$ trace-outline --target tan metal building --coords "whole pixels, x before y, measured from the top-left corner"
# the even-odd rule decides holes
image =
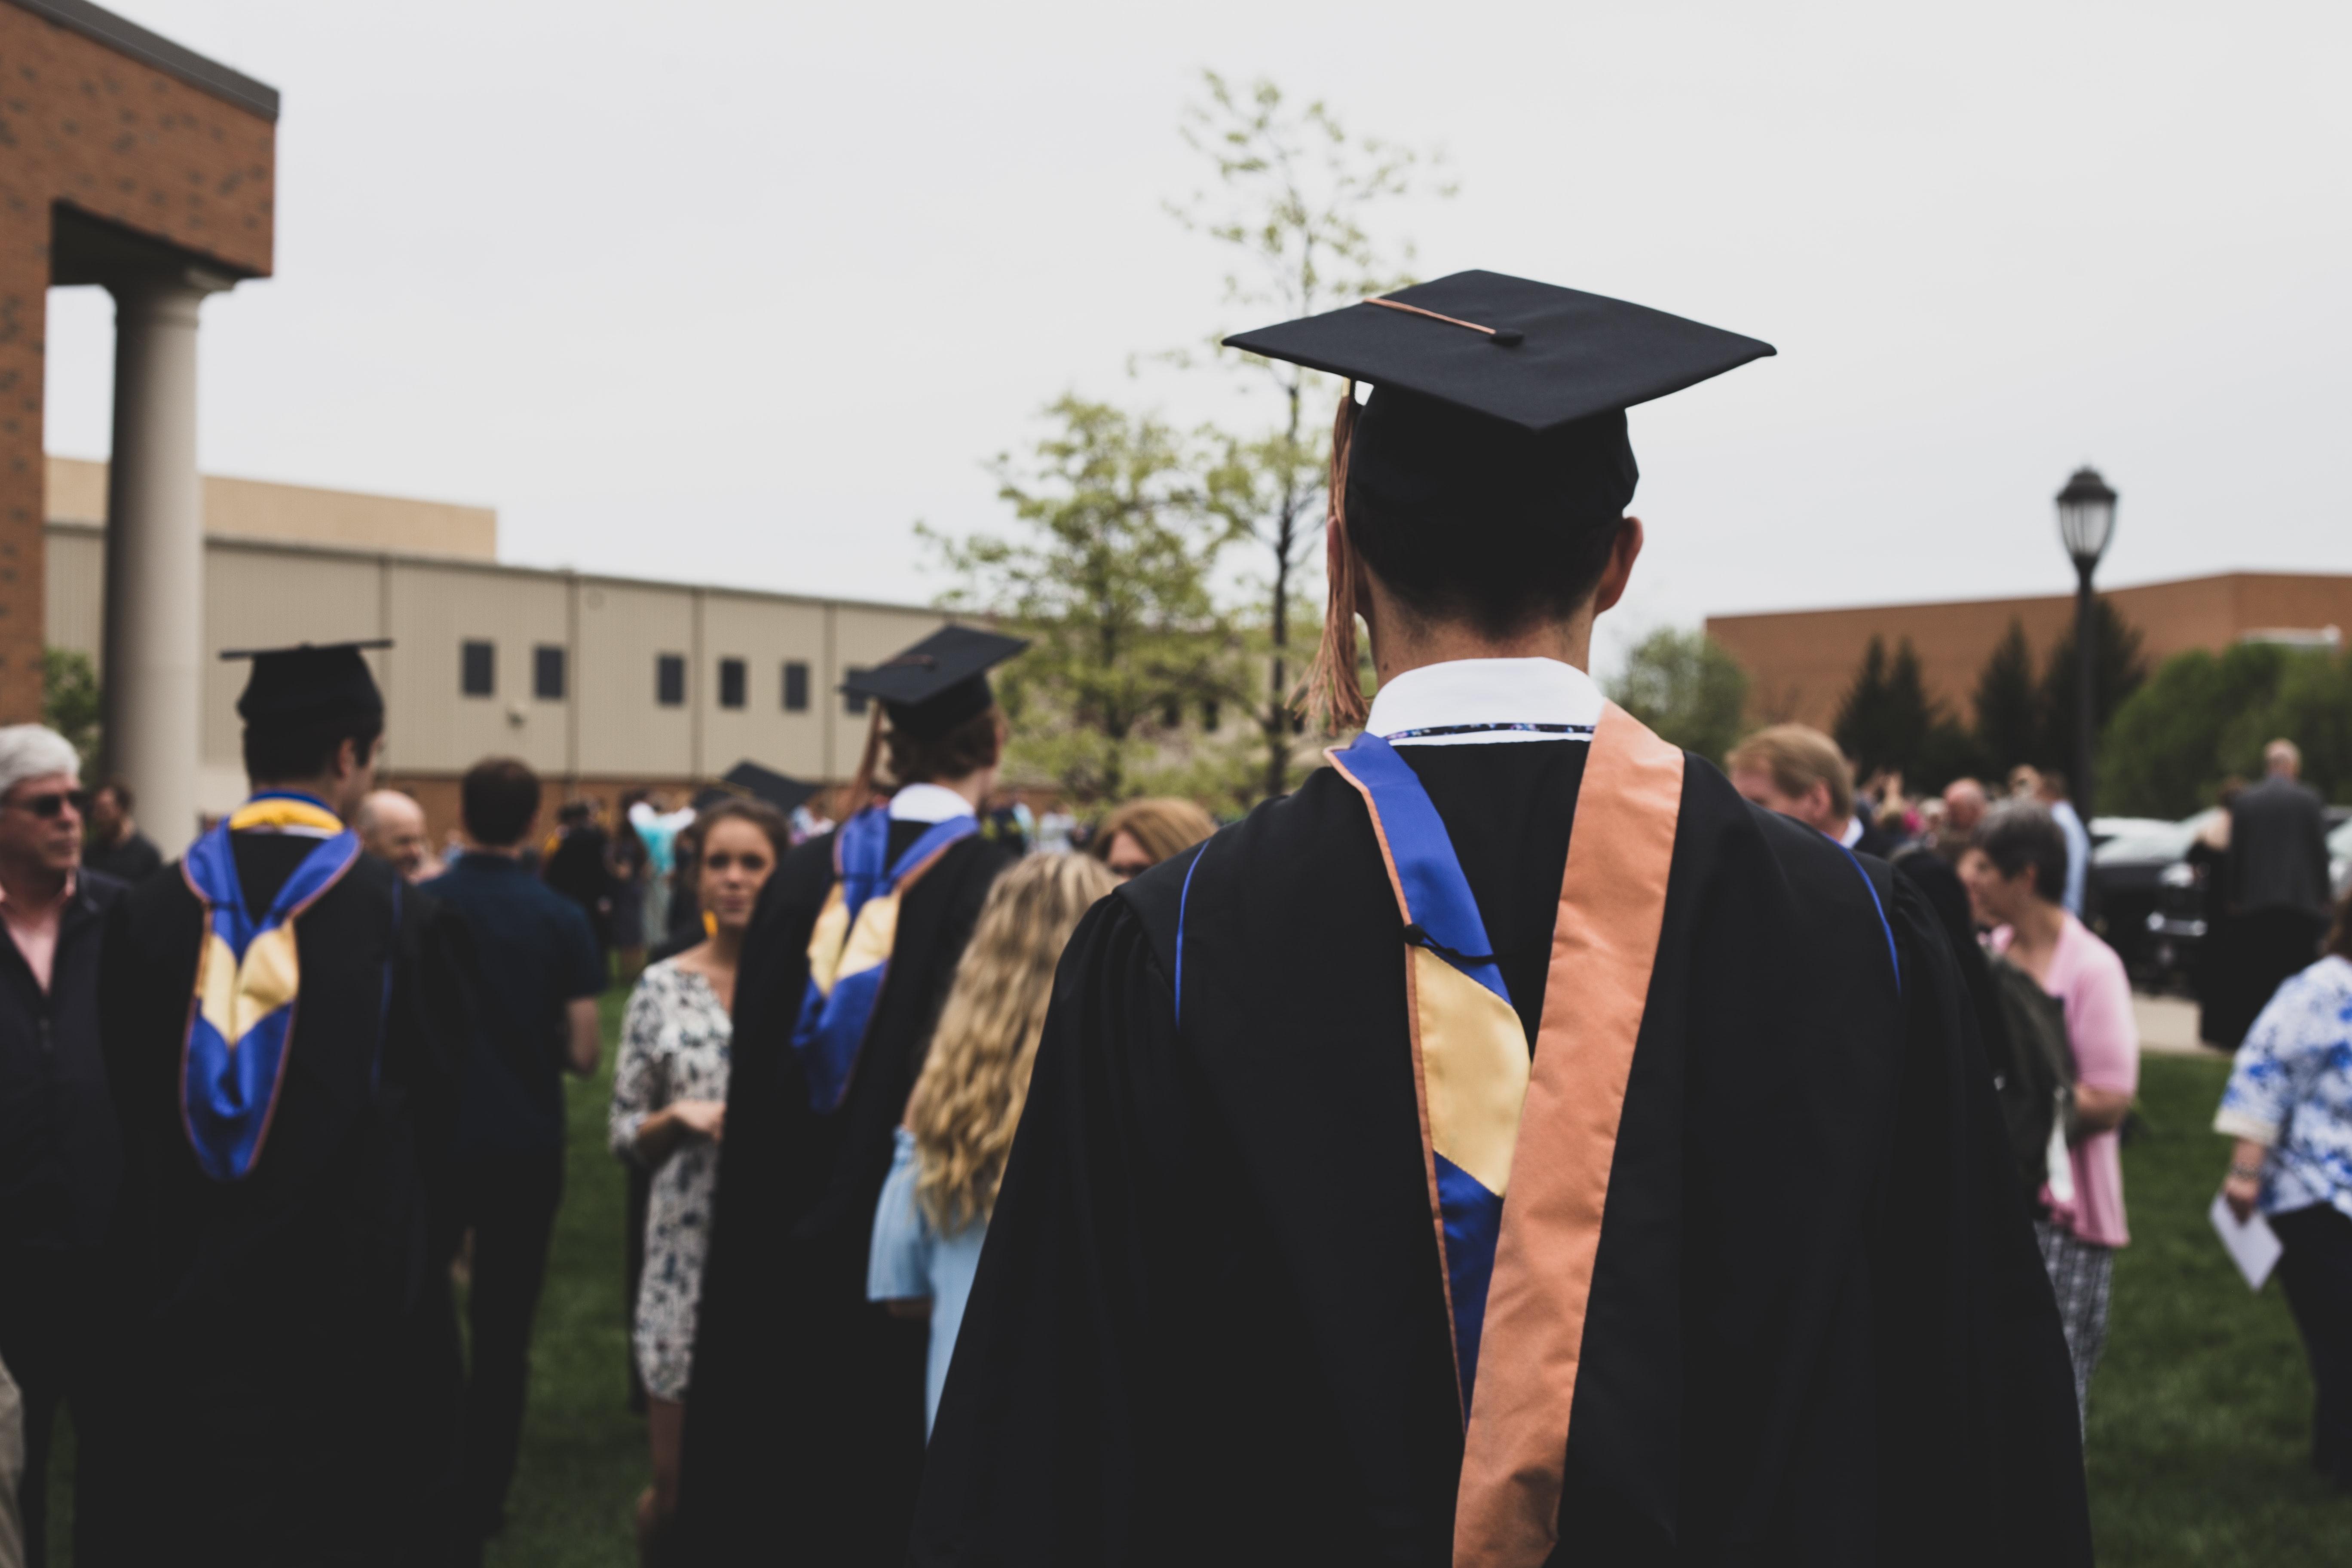
[[[497,561],[494,510],[208,477],[205,479],[204,643],[205,649],[386,637],[394,647],[369,656],[388,700],[385,773],[425,802],[436,837],[456,821],[456,778],[486,754],[519,755],[562,792],[613,796],[634,785],[680,785],[713,776],[747,758],[804,779],[835,781],[855,770],[868,721],[864,709],[835,690],[846,671],[876,663],[945,623],[940,612],[915,607],[506,566]],[[46,606],[49,644],[102,659],[105,464],[49,458]],[[199,810],[220,813],[244,798],[235,700],[247,667],[207,658],[203,673]],[[173,824],[149,822],[160,843],[173,836]]]

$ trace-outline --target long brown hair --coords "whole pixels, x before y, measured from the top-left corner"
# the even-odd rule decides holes
[[[1087,845],[1088,852],[1108,863],[1111,845],[1121,832],[1130,835],[1155,864],[1215,834],[1217,825],[1208,812],[1192,801],[1177,797],[1147,797],[1126,801],[1108,814]]]
[[[2352,960],[2352,888],[2347,888],[2346,895],[2336,902],[2331,929],[2325,948],[2325,952]]]
[[[917,1200],[937,1231],[952,1234],[988,1218],[1022,1110],[1059,959],[1073,930],[1089,907],[1118,885],[1104,863],[1080,854],[1047,854],[1025,858],[993,883],[966,949],[908,1106],[908,1121],[918,1145]]]

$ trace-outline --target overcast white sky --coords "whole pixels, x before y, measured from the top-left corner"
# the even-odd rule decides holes
[[[2122,583],[2237,568],[2351,571],[2352,6],[2311,4],[1706,4],[1663,0],[1523,4],[818,5],[488,0],[114,0],[116,10],[281,89],[278,273],[205,307],[201,453],[207,471],[494,504],[510,561],[893,599],[929,598],[911,521],[957,530],[1002,522],[983,460],[1034,436],[1036,407],[1067,389],[1194,417],[1234,411],[1215,384],[1127,378],[1128,357],[1244,325],[1220,306],[1221,257],[1163,215],[1201,176],[1174,127],[1204,65],[1327,100],[1355,129],[1447,150],[1461,195],[1398,207],[1425,277],[1480,266],[1628,298],[1772,341],[1780,355],[1633,414],[1650,545],[1624,627],[1740,610],[2065,590],[2050,498],[2078,462],[2095,461],[2124,497],[2106,579]],[[47,443],[57,452],[105,453],[111,309],[94,289],[51,293]]]

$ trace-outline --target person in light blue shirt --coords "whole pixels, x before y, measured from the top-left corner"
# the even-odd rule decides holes
[[[1118,885],[1105,863],[1086,855],[1061,853],[1029,857],[999,877],[992,888],[964,952],[896,1142],[894,1163],[877,1203],[869,1258],[868,1298],[904,1316],[929,1317],[925,1431],[935,1423],[957,1335],[981,1257],[989,1216],[1020,1116],[1061,952],[1086,910]]]
[[[2080,920],[2084,918],[2088,868],[2093,847],[2087,828],[2068,797],[2067,781],[2063,774],[2021,764],[2010,773],[2011,795],[2014,798],[2038,799],[2047,809],[2064,838],[2067,851],[2067,868],[2062,903],[2066,912]]]
[[[2282,984],[2240,1047],[2213,1127],[2236,1141],[2222,1195],[2242,1221],[2258,1210],[2265,1215],[2284,1248],[2279,1266],[2283,1285],[2305,1343],[2316,1390],[2312,1462],[2340,1489],[2352,1490],[2352,896],[2337,906],[2325,956]]]

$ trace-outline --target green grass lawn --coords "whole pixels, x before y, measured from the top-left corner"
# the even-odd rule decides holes
[[[489,1568],[631,1568],[636,1561],[631,1525],[635,1499],[651,1479],[643,1424],[627,1407],[627,1332],[623,1275],[625,1174],[606,1146],[606,1120],[620,1021],[628,988],[617,985],[604,1003],[605,1047],[596,1076],[567,1082],[569,1141],[565,1191],[533,1342],[531,1389],[508,1527],[486,1556]]]
[[[2227,1161],[2228,1144],[2209,1128],[2227,1072],[2226,1061],[2149,1057],[2143,1065],[2141,1112],[2150,1131],[2125,1148],[2126,1201],[2134,1243],[2116,1257],[2109,1346],[2091,1391],[2087,1456],[2095,1529],[2101,1563],[2128,1568],[2337,1567],[2352,1563],[2352,1500],[2326,1489],[2307,1467],[2310,1386],[2300,1342],[2277,1282],[2252,1297],[2225,1256],[2205,1216]]]
[[[2151,1057],[2144,1066],[2142,1112],[2149,1132],[2126,1148],[2126,1187],[2135,1243],[2117,1258],[2110,1344],[2092,1392],[2088,1467],[2100,1561],[2111,1568],[2340,1568],[2352,1563],[2352,1501],[2324,1489],[2305,1466],[2309,1385],[2299,1342],[2276,1284],[2251,1297],[2225,1258],[2204,1218],[2228,1150],[2207,1128],[2226,1072],[2222,1062]],[[488,1556],[492,1568],[626,1568],[635,1561],[629,1525],[631,1504],[648,1477],[641,1423],[626,1408],[622,1251],[623,1173],[604,1149],[604,1112],[623,993],[606,1003],[607,1051],[598,1077],[569,1085],[571,1146],[568,1184],[535,1341],[531,1400],[508,1530]]]

